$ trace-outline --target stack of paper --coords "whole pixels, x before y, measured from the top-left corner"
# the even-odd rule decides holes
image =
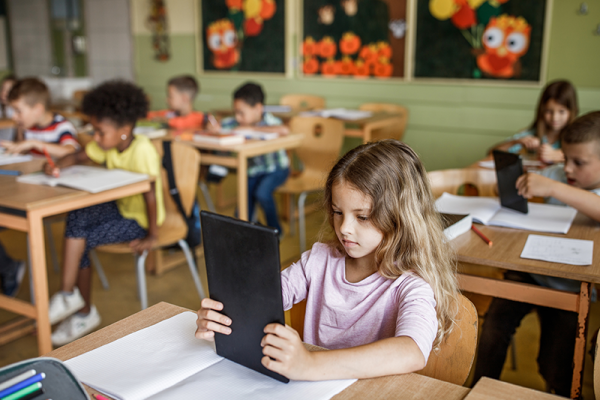
[[[488,225],[492,225],[533,231],[553,233],[567,233],[577,212],[574,208],[568,207],[528,202],[529,212],[525,214],[509,209],[501,207],[498,198],[458,196],[445,193],[436,200],[436,207],[439,212],[453,214],[471,214],[473,221]]]
[[[341,108],[335,109],[329,109],[314,111],[308,111],[299,114],[302,116],[318,116],[326,118],[334,118],[344,120],[352,121],[367,118],[372,116],[372,111],[366,111]]]
[[[208,399],[328,399],[345,389],[356,380],[345,380],[314,382],[291,381],[285,384],[227,360],[217,355],[211,343],[195,338],[197,314],[190,312],[185,312],[67,361],[68,366],[79,380],[91,387],[114,398],[126,400],[193,399],[197,398]]]

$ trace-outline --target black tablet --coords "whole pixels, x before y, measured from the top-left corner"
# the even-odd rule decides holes
[[[516,181],[524,172],[521,158],[519,155],[497,150],[494,150],[493,153],[497,178],[499,195],[501,206],[506,207],[524,213],[528,213],[528,207],[527,200],[523,196],[519,195],[516,186]]]
[[[287,384],[288,379],[264,367],[261,362],[263,356],[261,344],[265,326],[271,323],[285,324],[280,273],[280,264],[278,231],[275,229],[208,212],[201,211],[201,223],[210,298],[221,302],[225,305],[222,313],[232,319],[231,335],[216,334],[215,338],[217,354]]]

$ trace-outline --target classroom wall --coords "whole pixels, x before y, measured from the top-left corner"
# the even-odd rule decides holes
[[[311,93],[325,96],[329,107],[355,107],[364,102],[388,102],[402,104],[409,108],[410,119],[404,140],[418,152],[429,170],[466,166],[483,157],[488,147],[531,123],[540,88],[535,86],[499,85],[448,83],[426,83],[368,80],[360,81],[341,79],[307,79],[296,76],[288,77],[259,76],[255,75],[250,78],[260,81],[266,90],[268,103],[277,103],[280,97],[287,93]],[[171,59],[165,63],[154,61],[150,33],[145,24],[148,13],[148,0],[131,0],[135,72],[137,81],[151,96],[153,108],[165,108],[165,82],[173,75],[184,73],[196,74],[201,84],[201,93],[196,102],[196,108],[206,111],[215,108],[229,107],[231,93],[236,86],[248,79],[248,75],[198,74],[196,66],[196,30],[198,7],[195,0],[166,0],[170,31]],[[548,63],[548,79],[569,78],[578,86],[582,113],[600,108],[600,36],[594,36],[592,32],[600,21],[600,5],[589,1],[590,11],[586,17],[577,15],[578,2],[553,0]],[[288,38],[288,45],[295,46],[295,34]]]

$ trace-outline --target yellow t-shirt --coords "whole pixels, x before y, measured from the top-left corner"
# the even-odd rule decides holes
[[[87,156],[93,161],[99,164],[105,164],[108,169],[116,168],[145,174],[155,177],[156,202],[157,214],[157,223],[160,227],[165,218],[165,211],[161,178],[161,165],[160,158],[154,146],[147,137],[140,135],[136,135],[130,146],[121,153],[115,148],[106,150],[101,149],[95,141],[88,143],[85,149]],[[146,204],[142,193],[117,200],[117,204],[119,211],[123,217],[136,220],[140,226],[147,230],[148,226],[148,221],[146,209]]]

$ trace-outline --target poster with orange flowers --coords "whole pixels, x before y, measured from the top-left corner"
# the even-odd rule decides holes
[[[404,77],[406,22],[406,0],[303,0],[303,30],[300,46],[300,70],[304,76],[345,77],[360,79],[372,78],[385,79],[393,77]]]
[[[417,9],[414,72],[415,78],[446,78],[527,81],[537,82],[541,80],[544,35],[547,7],[546,0],[417,0]]]
[[[285,73],[285,0],[203,0],[202,5],[203,71],[229,71],[252,72]]]

